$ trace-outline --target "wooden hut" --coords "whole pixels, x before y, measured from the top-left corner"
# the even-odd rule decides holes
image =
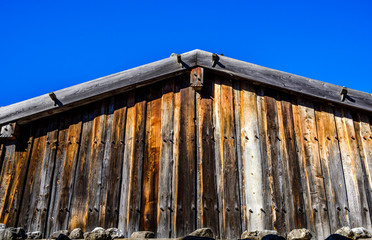
[[[47,94],[8,106],[0,108],[1,133],[0,138],[0,221],[9,226],[20,226],[29,231],[41,230],[46,237],[55,230],[79,228],[88,231],[98,226],[119,227],[128,236],[137,230],[152,230],[161,238],[182,236],[200,227],[210,227],[219,238],[238,238],[244,230],[276,229],[282,235],[296,228],[309,228],[319,239],[323,239],[342,226],[371,228],[372,206],[372,98],[370,94],[282,72],[199,50],[195,50],[180,55],[174,54],[169,58]]]

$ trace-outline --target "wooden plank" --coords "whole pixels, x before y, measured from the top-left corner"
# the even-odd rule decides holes
[[[284,174],[287,174],[287,190],[286,195],[287,203],[286,201],[287,228],[294,229],[306,228],[306,217],[303,211],[305,208],[303,196],[302,197],[303,190],[300,179],[301,179],[300,163],[297,154],[296,143],[295,139],[296,139],[291,98],[289,95],[281,95],[281,106],[278,108],[281,116],[278,116],[280,124],[279,125],[279,137],[281,140],[281,148],[283,151],[282,155],[283,159],[283,164]]]
[[[68,229],[80,228],[84,231],[87,231],[86,227],[86,223],[87,219],[85,214],[89,211],[86,205],[88,197],[88,190],[90,181],[89,178],[89,170],[91,162],[91,142],[94,141],[93,136],[94,105],[90,105],[85,107],[82,115],[82,130],[79,150],[74,182],[73,186],[73,190],[70,209],[70,214],[68,222]]]
[[[213,90],[212,81],[205,78],[201,92],[197,93],[196,102],[196,122],[197,152],[197,228],[207,227],[211,229],[215,236],[219,236],[218,219],[218,209],[217,186],[215,174],[216,170],[215,163],[215,156],[213,129]]]
[[[178,182],[178,176],[179,172],[178,172],[180,156],[179,150],[180,142],[180,127],[181,129],[180,120],[181,103],[180,92],[180,88],[181,86],[179,82],[183,79],[175,79],[174,92],[174,118],[173,116],[174,121],[173,126],[174,130],[173,135],[173,157],[172,182],[172,197],[171,220],[171,237],[174,238],[176,237],[176,222],[178,215],[178,203],[177,198],[179,189]]]
[[[360,152],[360,156],[362,161],[362,165],[363,173],[365,177],[365,189],[367,200],[368,205],[368,209],[363,209],[364,211],[368,211],[371,220],[372,218],[372,134],[371,123],[367,115],[358,112],[354,118],[354,123],[358,146]]]
[[[131,233],[140,229],[141,203],[141,196],[142,188],[141,184],[142,178],[142,171],[144,152],[144,147],[146,116],[146,91],[140,88],[137,92],[132,92],[128,95],[126,124],[125,133],[125,145],[122,172],[122,178],[119,215],[119,228],[124,230],[124,233],[129,237]]]
[[[100,226],[104,226],[105,228],[116,227],[118,226],[119,210],[121,184],[122,162],[123,164],[124,145],[125,141],[124,138],[126,119],[127,105],[127,99],[126,95],[119,95],[111,99],[109,106],[109,115],[107,129],[112,128],[107,133],[105,143],[106,141],[103,163],[102,181],[103,191],[101,192],[100,209]]]
[[[263,180],[261,185],[263,196],[263,208],[259,210],[263,213],[264,229],[274,229],[272,218],[272,206],[271,197],[269,175],[270,177],[270,166],[268,165],[268,161],[265,160],[269,158],[267,146],[267,117],[266,119],[267,112],[267,108],[265,102],[265,94],[263,88],[256,88],[257,100],[257,109],[258,117],[259,135],[255,137],[259,140],[260,144],[262,161],[261,160],[262,168],[262,172]]]
[[[327,204],[330,222],[331,232],[334,232],[341,227],[350,225],[348,215],[345,211],[344,207],[348,205],[347,199],[345,181],[343,173],[342,162],[337,136],[337,132],[333,109],[329,105],[319,104],[316,108],[315,112],[319,144],[319,148],[326,192]]]
[[[180,87],[176,87],[179,91],[179,111],[175,112],[180,115],[174,117],[179,119],[177,130],[178,137],[175,141],[179,141],[176,152],[176,160],[175,164],[176,172],[174,175],[176,186],[174,198],[174,218],[172,224],[172,237],[178,237],[186,235],[196,229],[196,177],[195,134],[195,124],[194,120],[195,116],[195,92],[189,85],[189,81],[180,78]]]
[[[97,103],[94,109],[94,116],[92,133],[91,150],[88,154],[90,154],[90,158],[91,160],[89,168],[88,181],[88,197],[86,201],[86,209],[88,210],[85,214],[86,224],[85,229],[88,231],[92,230],[99,225],[100,207],[100,197],[101,191],[105,186],[102,185],[102,173],[103,159],[105,151],[106,139],[106,134],[111,134],[106,130],[107,123],[108,101],[105,100]]]
[[[198,49],[181,55],[181,63],[178,63],[176,57],[171,57],[145,65],[107,76],[53,92],[58,100],[56,104],[47,94],[1,108],[0,115],[0,125],[16,120],[20,123],[24,123],[80,106],[85,105],[92,102],[101,100],[113,95],[118,94],[145,85],[153,83],[169,77],[181,74],[184,70],[196,65],[196,56]]]
[[[292,172],[292,168],[289,164],[290,153],[287,152],[288,139],[286,137],[284,123],[284,114],[288,114],[282,107],[282,99],[282,94],[277,92],[274,96],[275,96],[277,113],[277,133],[276,131],[277,145],[279,146],[280,158],[278,165],[280,164],[277,175],[279,176],[279,181],[274,182],[281,182],[281,187],[278,188],[281,190],[282,201],[281,205],[281,209],[277,209],[282,212],[277,215],[283,219],[283,223],[281,225],[283,230],[287,233],[296,228],[295,221],[295,212],[293,206],[293,202],[291,184],[291,180],[290,173]]]
[[[299,151],[299,158],[301,161],[301,166],[303,169],[302,178],[306,179],[306,182],[303,182],[304,195],[307,219],[307,227],[316,233],[316,239],[323,239],[330,235],[330,229],[328,212],[324,210],[328,208],[327,207],[324,184],[320,160],[319,151],[314,109],[312,102],[298,97],[295,107],[295,110],[293,111],[295,122],[296,135],[300,137],[296,139],[297,143],[297,148]]]
[[[348,89],[346,100],[342,101],[340,97],[340,93],[343,87],[288,73],[283,72],[238,60],[223,56],[218,56],[218,62],[213,61],[212,53],[198,50],[197,55],[197,62],[198,66],[214,70],[235,78],[244,79],[258,83],[297,93],[322,100],[371,112],[372,110],[372,94],[361,92],[356,90]]]
[[[30,156],[31,152],[33,139],[30,126],[24,126],[24,131],[22,135],[18,137],[16,141],[15,156],[14,161],[12,161],[12,172],[11,170],[12,178],[10,185],[8,189],[9,194],[5,195],[5,200],[1,210],[0,221],[4,223],[8,226],[17,226],[17,218],[22,197],[24,186],[26,182],[26,175]]]
[[[9,211],[5,203],[10,196],[12,181],[13,183],[13,176],[15,160],[16,156],[16,150],[17,142],[14,140],[6,140],[4,144],[4,154],[0,181],[0,216],[6,214],[6,211]]]
[[[237,81],[237,85],[234,91],[235,106],[237,135],[237,141],[240,142],[240,155],[238,152],[238,158],[241,162],[240,166],[241,184],[242,207],[241,212],[243,225],[242,229],[252,231],[265,229],[264,214],[261,210],[264,206],[262,183],[263,179],[262,172],[262,161],[259,134],[259,127],[257,111],[257,98],[255,90],[248,82]]]
[[[368,205],[367,198],[364,187],[364,175],[362,169],[362,164],[355,133],[354,124],[350,110],[337,108],[335,110],[335,116],[338,135],[343,167],[348,200],[348,209],[350,221],[352,227],[361,226],[366,226],[367,228],[371,228],[371,220],[369,214],[364,209],[368,209]]]
[[[142,209],[141,214],[140,229],[157,232],[158,201],[159,177],[159,169],[161,138],[161,116],[162,112],[161,105],[162,101],[161,96],[162,92],[160,83],[150,88],[147,101],[146,122],[145,147],[143,164],[143,168],[141,208]]]
[[[56,157],[56,161],[52,186],[51,198],[49,208],[46,237],[50,236],[54,232],[63,229],[67,229],[70,212],[75,176],[76,166],[77,166],[78,156],[82,126],[82,117],[80,109],[70,112],[61,118],[59,125],[58,143]]]
[[[44,153],[43,158],[40,158],[37,160],[42,162],[40,172],[39,180],[40,182],[38,188],[33,189],[33,193],[34,192],[38,193],[38,195],[34,195],[36,204],[36,211],[33,216],[33,217],[29,219],[29,229],[34,230],[38,230],[42,232],[45,237],[46,231],[46,223],[48,214],[51,189],[52,182],[55,163],[58,135],[58,122],[59,122],[57,118],[53,118],[48,120],[48,127],[46,137],[46,143],[44,149]]]
[[[172,204],[171,200],[172,192],[172,176],[173,154],[173,133],[174,111],[174,81],[172,79],[167,81],[163,82],[162,86],[161,113],[161,137],[159,169],[159,189],[157,219],[158,226],[157,229],[157,238],[167,238],[171,237],[171,230],[170,226],[171,218],[171,210]]]
[[[219,171],[217,171],[217,189],[219,197],[220,221],[220,238],[233,238],[241,234],[240,206],[238,177],[237,166],[235,138],[233,99],[232,83],[228,80],[223,80],[217,77],[216,79],[214,95],[215,99],[214,104],[214,115],[216,148],[216,166]]]
[[[39,196],[40,188],[41,177],[42,168],[44,161],[50,159],[45,155],[48,127],[48,122],[44,121],[40,121],[32,125],[35,127],[34,137],[34,141],[31,154],[30,161],[27,173],[27,183],[25,187],[20,211],[18,223],[17,225],[24,228],[26,231],[30,231],[34,230],[32,224],[34,220],[38,217],[40,211],[43,211],[43,209],[38,208],[38,201],[42,198]]]

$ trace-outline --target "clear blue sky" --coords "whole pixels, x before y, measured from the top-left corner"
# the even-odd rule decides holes
[[[183,53],[197,48],[272,68],[367,92],[372,93],[372,0],[306,1],[247,1],[110,1],[80,1],[76,0],[50,1],[19,1],[0,0],[0,77],[1,89],[0,106],[4,106],[46,93],[168,57],[172,53]]]

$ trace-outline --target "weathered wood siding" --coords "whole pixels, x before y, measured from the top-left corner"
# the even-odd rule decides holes
[[[190,86],[188,76],[183,75],[166,80],[50,117],[41,119],[22,126],[21,135],[15,140],[8,140],[0,143],[0,221],[10,226],[23,226],[29,231],[40,230],[47,236],[56,230],[79,227],[88,232],[97,226],[108,227],[120,227],[128,237],[133,231],[148,230],[156,232],[158,237],[176,237],[184,235],[200,227],[210,227],[219,238],[237,238],[245,230],[275,229],[282,235],[295,228],[310,228],[319,239],[323,239],[345,224],[354,227],[361,226],[371,229],[372,205],[372,140],[371,117],[368,113],[331,105],[261,86],[253,85],[248,81],[232,80],[206,71],[203,89],[198,93]]]

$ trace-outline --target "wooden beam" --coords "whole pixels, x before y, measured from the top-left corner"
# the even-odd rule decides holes
[[[1,126],[0,131],[0,140],[3,139],[14,139],[16,138],[17,126],[15,122],[11,123]]]
[[[219,72],[241,80],[246,80],[267,86],[296,93],[328,102],[372,112],[372,94],[349,89],[339,86],[271,69],[245,62],[199,50],[194,50],[183,54],[172,54],[169,58],[131,69],[60,90],[24,101],[0,108],[0,125],[15,121],[19,124],[23,124],[37,119],[61,112],[95,101],[136,88],[154,83],[172,76],[179,75],[196,67],[201,67]]]
[[[130,89],[136,88],[173,76],[181,74],[187,69],[195,65],[196,61],[196,54],[196,50],[182,54],[180,58],[173,54],[169,58],[114,74],[100,78],[80,84],[53,92],[53,99],[48,93],[40,96],[4,107],[0,107],[0,124],[16,121],[22,124],[76,107],[82,105],[124,92]]]
[[[350,89],[345,92],[344,87],[292,74],[283,72],[234,59],[219,55],[216,57],[211,53],[199,50],[197,53],[197,65],[205,68],[219,71],[228,74],[232,77],[250,80],[254,82],[297,93],[329,102],[335,103],[346,106],[361,109],[367,111],[372,112],[372,94]],[[341,94],[343,97],[339,98]]]

